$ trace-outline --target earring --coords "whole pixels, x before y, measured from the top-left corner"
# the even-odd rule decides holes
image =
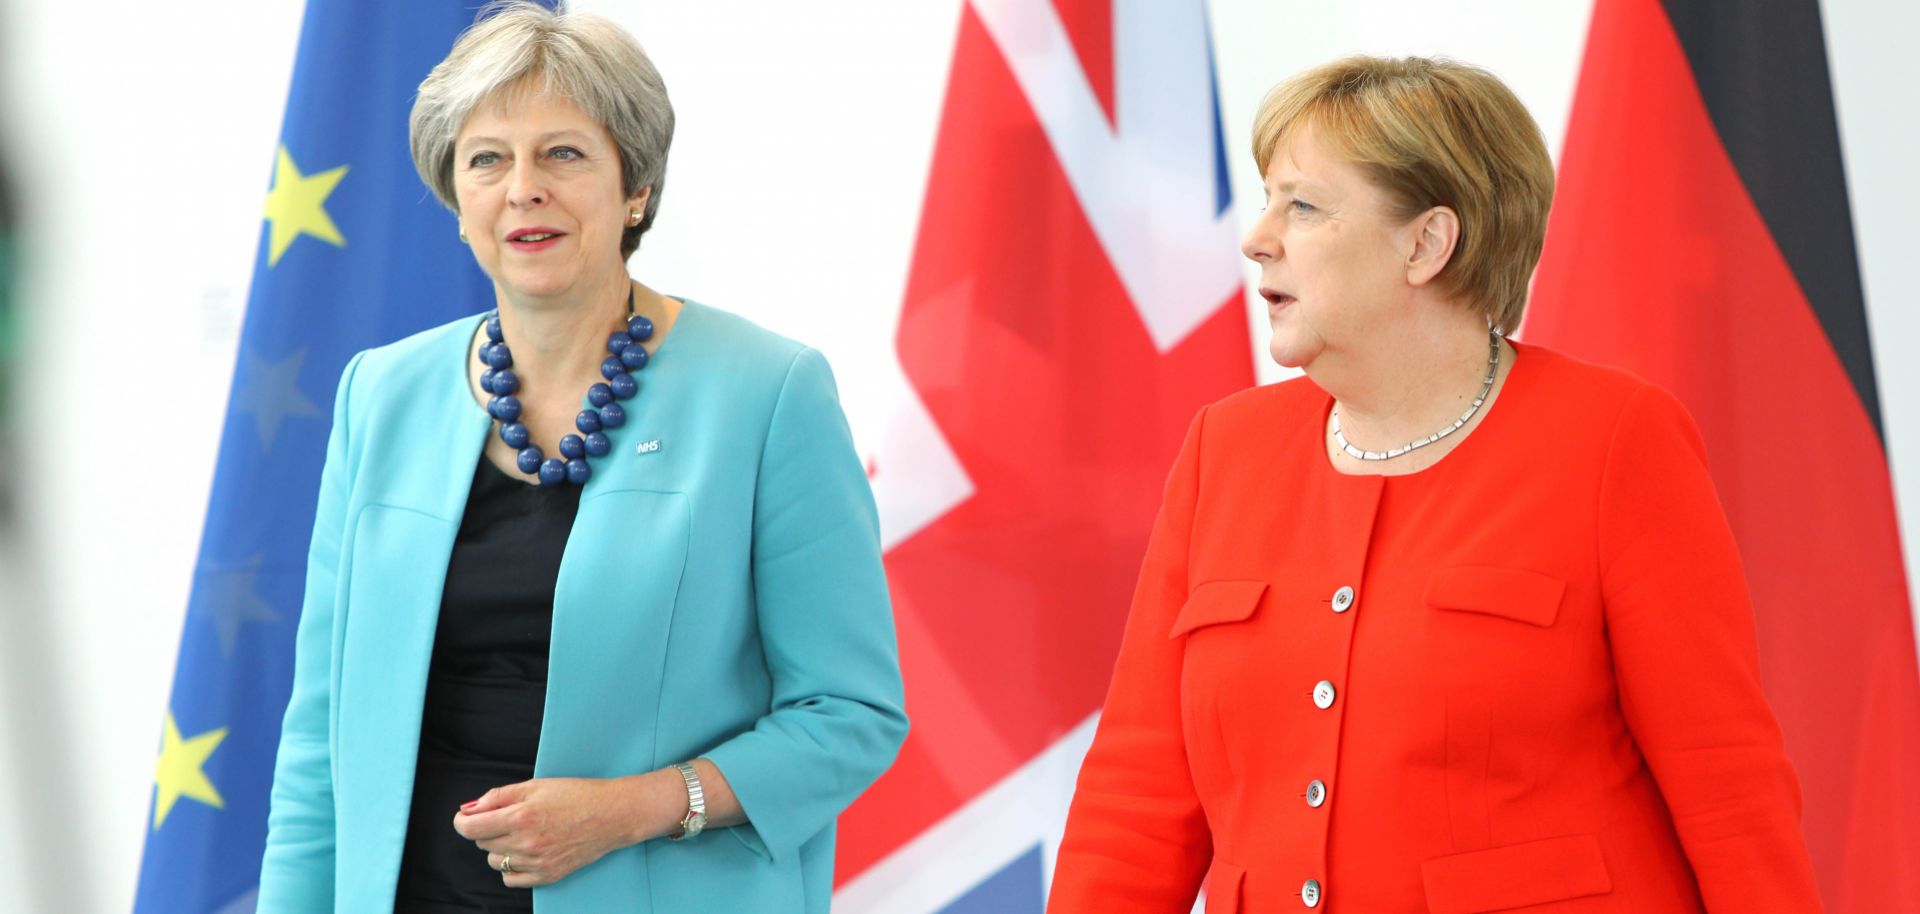
[[[638,227],[642,219],[642,214],[636,210],[630,212],[627,222],[628,227]]]
[[[458,236],[460,241],[463,243],[470,243],[468,236],[462,224],[459,230]]]

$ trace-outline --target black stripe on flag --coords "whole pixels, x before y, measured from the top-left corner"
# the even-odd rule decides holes
[[[1884,446],[1884,437],[1819,6],[1816,0],[1742,0],[1733,4],[1708,0],[1662,0],[1710,116],[1732,162],[1848,374]]]

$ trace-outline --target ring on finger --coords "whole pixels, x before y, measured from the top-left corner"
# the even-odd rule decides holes
[[[503,855],[502,862],[500,868],[500,872],[504,874],[512,874],[514,871],[511,863],[511,859],[510,855]]]

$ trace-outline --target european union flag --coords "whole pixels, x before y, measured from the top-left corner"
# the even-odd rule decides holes
[[[416,87],[476,16],[475,3],[372,0],[309,0],[279,147],[273,155],[271,186],[212,491],[154,778],[155,790],[135,904],[137,914],[253,912],[275,754],[290,685],[307,550],[336,382],[353,353],[492,306],[491,286],[457,236],[457,223],[425,189],[408,157],[407,120]]]

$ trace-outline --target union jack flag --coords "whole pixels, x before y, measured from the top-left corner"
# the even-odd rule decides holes
[[[1204,5],[1198,0],[968,0],[964,7],[896,338],[898,398],[871,460],[914,730],[895,767],[841,818],[837,912],[1039,914],[1075,777],[1107,686],[1132,587],[1168,466],[1197,407],[1253,383],[1252,360]]]

